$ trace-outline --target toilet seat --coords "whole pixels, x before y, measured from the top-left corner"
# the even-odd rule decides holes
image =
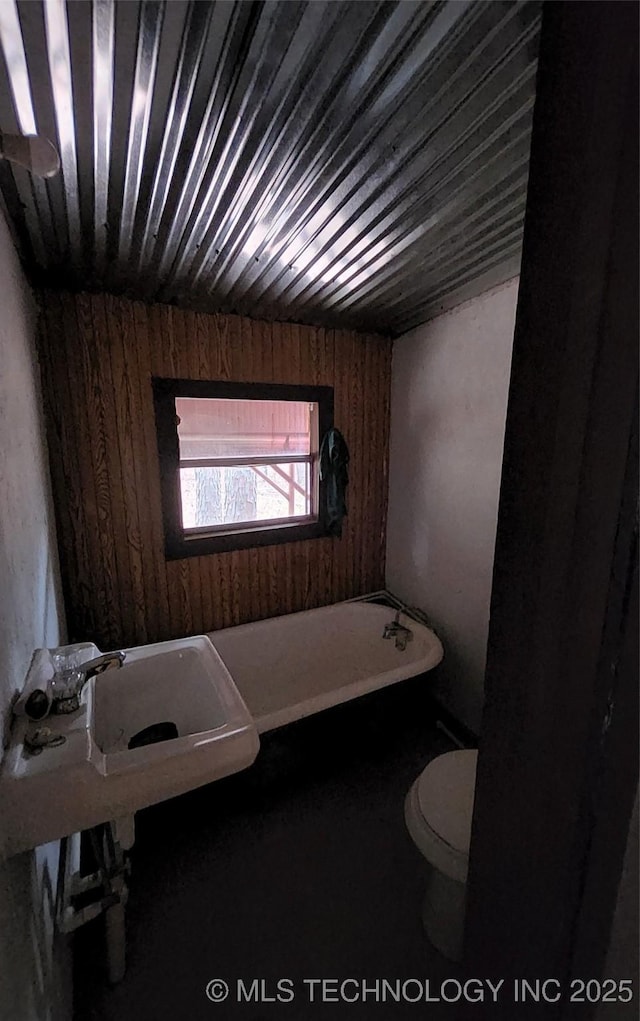
[[[466,882],[467,877],[477,760],[477,750],[459,750],[439,756],[429,763],[410,789],[405,802],[405,817],[408,830],[420,851],[433,866],[457,882]]]

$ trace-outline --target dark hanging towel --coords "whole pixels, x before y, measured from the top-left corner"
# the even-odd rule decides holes
[[[337,428],[330,428],[322,440],[320,451],[320,479],[324,483],[325,515],[325,520],[329,534],[339,537],[342,535],[342,520],[347,515],[346,496],[346,490],[348,483],[348,474],[349,452],[344,438]]]

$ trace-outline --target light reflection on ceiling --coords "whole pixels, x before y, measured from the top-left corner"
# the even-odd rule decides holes
[[[0,190],[32,280],[71,289],[97,289],[212,311],[233,311],[257,317],[369,329],[396,335],[518,273],[521,248],[540,19],[540,3],[466,0],[262,2],[152,2],[4,0],[0,5],[0,130],[45,133],[61,153],[62,173],[48,182],[34,180],[25,171],[0,164]]]

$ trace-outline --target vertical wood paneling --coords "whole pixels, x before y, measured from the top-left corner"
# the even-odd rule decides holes
[[[69,416],[60,405],[68,400],[69,384],[66,369],[67,356],[64,350],[64,332],[58,295],[52,295],[45,316],[41,316],[39,334],[42,352],[44,404],[48,422],[48,443],[53,488],[56,494],[68,494],[59,503],[56,519],[65,600],[68,606],[75,605],[80,628],[90,628],[93,622],[80,616],[86,601],[79,596],[89,568],[89,553],[87,530],[81,517],[81,496],[77,483],[71,483],[79,478],[78,454],[75,431]]]
[[[79,352],[77,357],[70,357],[69,338],[77,332],[74,304],[61,294],[59,304],[59,327],[58,339],[61,355],[61,369],[66,371],[59,378],[58,400],[73,435],[80,431],[85,431],[91,422],[91,400],[72,400],[69,395],[85,392],[86,385],[83,371],[84,349]],[[96,492],[98,477],[94,472],[92,463],[89,459],[77,458],[78,483],[75,487],[74,497],[70,502],[71,517],[74,524],[74,534],[83,541],[79,553],[79,563],[84,562],[84,571],[81,567],[78,583],[81,589],[88,590],[93,584],[93,571],[87,569],[84,554],[89,537],[97,528],[97,507]],[[105,599],[103,572],[95,581],[97,599]],[[85,597],[83,603],[88,620],[92,618],[92,608]]]
[[[109,327],[109,313],[104,295],[90,297],[91,317],[91,329],[89,333],[81,333],[77,339],[69,337],[69,358],[73,357],[73,348],[87,346],[95,366],[94,385],[91,400],[102,426],[109,487],[109,505],[105,508],[111,517],[106,526],[112,528],[115,568],[113,582],[115,590],[115,619],[107,621],[110,626],[109,632],[113,641],[118,633],[128,645],[134,630],[131,625],[134,618],[134,581],[132,577],[128,549],[127,515],[131,512],[128,503],[132,493],[126,491],[123,478],[123,464],[120,450],[118,417],[126,413],[113,371],[111,357],[111,335]],[[74,438],[81,464],[91,457],[91,437],[81,432]],[[92,574],[100,570],[100,564],[95,547],[95,538],[89,536]],[[96,633],[102,634],[101,622],[97,618],[95,622]],[[68,296],[70,302],[74,297]]]
[[[383,337],[290,324],[265,323],[229,315],[208,315],[102,295],[73,295],[44,291],[40,332],[54,487],[70,633],[74,640],[91,639],[104,648],[167,639],[333,602],[382,587],[384,576],[391,342]],[[151,376],[329,385],[335,388],[335,424],[344,433],[351,453],[348,514],[341,539],[326,538],[175,561],[165,561],[160,501],[160,483],[151,382]],[[69,393],[83,395],[80,401],[60,400]]]
[[[111,527],[111,488],[108,470],[104,418],[104,405],[101,399],[99,380],[96,376],[95,353],[93,343],[83,343],[79,352],[71,348],[65,361],[71,374],[69,394],[84,394],[83,399],[70,401],[69,414],[78,416],[74,434],[79,430],[88,436],[90,458],[78,458],[78,464],[85,528],[88,536],[92,534],[99,537],[100,559],[96,570],[91,570],[91,583],[95,593],[95,604],[105,606],[108,618],[113,619],[117,611],[118,593],[114,581],[116,577],[114,536]],[[85,301],[76,302],[68,295],[60,295],[66,341],[79,332],[88,338],[92,337],[93,331],[90,308]],[[87,609],[93,610],[94,606],[84,599]]]
[[[145,582],[151,589],[147,588],[147,629],[150,640],[156,641],[169,625],[169,615],[166,576],[162,562],[163,531],[160,510],[156,505],[155,496],[159,482],[155,461],[156,437],[153,410],[149,397],[151,390],[151,376],[149,358],[149,329],[143,306],[138,301],[132,304],[133,319],[134,369],[132,376],[138,392],[138,405],[140,414],[138,442],[139,460],[142,466],[142,483],[139,500],[140,520],[145,558]]]
[[[110,337],[111,367],[116,403],[116,424],[123,491],[123,500],[129,568],[129,575],[133,606],[133,617],[130,623],[133,637],[147,634],[147,595],[150,583],[145,584],[143,565],[143,543],[140,526],[144,465],[140,448],[142,428],[137,411],[135,396],[137,392],[136,378],[131,369],[136,367],[132,304],[107,296],[105,300],[106,321]]]

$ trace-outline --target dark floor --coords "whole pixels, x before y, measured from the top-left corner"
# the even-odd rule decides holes
[[[109,988],[104,975],[102,921],[84,927],[76,936],[76,1021],[237,1021],[329,1021],[344,1017],[373,1021],[425,1017],[425,1003],[381,1003],[369,992],[368,1003],[310,1002],[310,987],[302,979],[430,979],[434,988],[457,971],[427,943],[420,921],[424,863],[405,830],[402,805],[406,791],[429,759],[452,746],[436,727],[434,712],[412,681],[395,687],[264,736],[259,758],[251,770],[138,814],[128,915],[128,971],[122,984]],[[237,1002],[237,979],[249,986],[253,979],[264,980],[260,1003]],[[204,993],[208,982],[223,978],[232,989],[225,1003],[212,1003]],[[452,1021],[454,1011],[446,1004],[428,1006],[428,1018]],[[263,1002],[277,993],[277,979],[293,980],[280,989],[290,1002]],[[351,983],[345,994],[352,998],[359,987]]]

